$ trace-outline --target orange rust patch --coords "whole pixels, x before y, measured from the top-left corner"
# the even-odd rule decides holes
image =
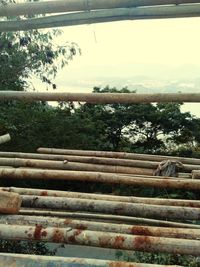
[[[40,195],[43,196],[48,196],[48,192],[46,191],[42,191]]]
[[[59,243],[64,241],[64,232],[63,231],[59,229],[55,229],[53,233],[53,237],[52,238],[53,242]]]
[[[64,224],[68,225],[69,224],[72,222],[72,219],[66,219],[64,222]]]
[[[41,226],[43,225],[37,225],[36,223],[34,234],[34,239],[38,240],[41,239],[41,232],[43,227]]]
[[[123,244],[125,240],[125,237],[121,236],[116,236],[114,242],[114,247],[119,249],[122,248],[123,248]]]
[[[124,263],[126,262],[111,262],[110,264],[109,262],[109,267],[124,267],[126,263],[126,267],[138,267],[139,266],[138,263],[132,264],[134,263],[129,264],[128,262]]]
[[[133,244],[135,249],[140,249],[138,250],[143,249],[149,247],[151,244],[151,238],[148,236],[136,236],[134,239]]]
[[[130,229],[132,234],[135,235],[139,235],[148,236],[152,235],[151,231],[146,227],[140,226],[135,226]]]

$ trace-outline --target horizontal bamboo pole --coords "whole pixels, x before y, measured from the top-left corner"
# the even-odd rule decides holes
[[[120,8],[135,7],[142,6],[165,5],[170,5],[170,4],[174,5],[183,4],[200,3],[200,0],[133,0],[135,1],[129,0],[116,0],[118,1],[104,0],[99,1],[97,0],[59,0],[55,1],[50,1],[23,3],[14,4],[2,5],[0,11],[0,16],[9,16],[30,15],[56,13],[64,12],[81,11],[95,10],[99,9]]]
[[[5,134],[5,135],[0,136],[0,144],[6,143],[7,142],[11,140],[11,138],[9,134]]]
[[[66,156],[71,155],[75,156],[98,157],[114,158],[123,159],[139,160],[146,161],[153,161],[160,162],[166,160],[176,160],[181,162],[184,164],[196,165],[200,165],[200,159],[194,158],[175,157],[171,156],[163,156],[159,155],[143,154],[132,153],[122,152],[104,151],[84,150],[73,150],[67,149],[51,148],[47,148],[41,147],[37,149],[37,153],[50,154]]]
[[[77,229],[67,228],[55,228],[51,227],[43,228],[41,225],[31,226],[8,225],[2,224],[0,226],[0,239],[13,240],[21,240],[38,241],[58,243],[62,243],[78,245],[108,248],[127,250],[131,250],[151,252],[165,252],[175,254],[181,254],[199,256],[200,254],[200,241],[192,240],[178,239],[172,238],[168,238],[145,236],[132,235],[100,232]]]
[[[50,16],[30,19],[17,21],[0,21],[0,31],[24,31],[34,29],[38,29],[47,28],[68,26],[89,24],[94,23],[101,23],[119,21],[128,20],[151,19],[173,18],[194,17],[199,17],[200,13],[200,5],[198,4],[186,5],[163,6],[132,8],[119,8],[107,9],[95,11],[75,12],[62,15]],[[177,96],[174,100],[172,97],[172,102],[178,101]],[[198,102],[198,98],[196,98],[191,102]],[[143,103],[148,100],[143,98]],[[184,101],[190,102],[191,100],[187,99]],[[150,102],[157,102],[155,99]],[[139,103],[135,99],[134,103]],[[64,99],[55,99],[62,101]],[[133,99],[132,101],[127,103],[133,103]],[[65,99],[64,101],[71,101]],[[170,102],[168,98],[167,102]]]
[[[4,91],[0,91],[0,101],[12,100],[31,101],[74,101],[91,103],[102,104],[110,104],[115,103],[128,104],[148,103],[155,102],[165,103],[170,102],[181,102],[196,103],[200,102],[200,93],[188,93],[184,94],[182,93],[148,94],[126,93],[63,93],[55,92],[57,93],[39,92],[28,92]],[[0,23],[0,31],[1,29],[1,22]]]
[[[16,265],[14,266],[30,266],[34,267],[35,266],[46,267],[50,266],[75,267],[118,267],[171,267],[180,267],[182,266],[174,265],[166,265],[148,264],[144,263],[126,262],[116,261],[104,260],[94,259],[82,258],[62,257],[52,256],[54,257],[44,256],[34,255],[18,254],[0,253],[0,261],[3,267],[4,266],[9,267],[13,267],[13,261]]]
[[[29,179],[62,180],[80,181],[97,182],[107,183],[114,184],[122,184],[140,186],[146,186],[164,188],[176,188],[190,190],[200,190],[200,181],[198,180],[171,178],[167,179],[147,178],[140,177],[134,176],[126,176],[113,174],[93,172],[68,171],[66,170],[48,170],[24,168],[17,169],[11,168],[0,168],[0,179]]]
[[[200,171],[198,170],[193,170],[192,173],[192,179],[200,179]]]
[[[200,229],[171,228],[167,227],[158,227],[135,225],[130,225],[111,223],[99,222],[80,220],[75,220],[67,218],[64,219],[48,217],[31,216],[13,215],[11,216],[9,215],[7,216],[0,216],[0,224],[19,225],[41,225],[43,228],[48,227],[53,227],[64,228],[68,227],[78,229],[94,231],[112,232],[115,233],[135,235],[151,236],[155,236],[173,238],[179,238],[196,240],[200,240]]]
[[[83,219],[89,221],[102,221],[126,224],[132,224],[147,225],[163,227],[188,228],[191,229],[200,229],[200,225],[187,223],[183,223],[170,221],[153,219],[142,218],[138,217],[114,215],[100,214],[94,213],[76,212],[56,211],[44,209],[37,210],[28,208],[24,208],[20,210],[19,214],[21,215],[42,216],[47,216],[63,218]]]
[[[6,166],[21,167],[29,167],[33,168],[50,169],[70,170],[83,171],[93,171],[97,172],[118,173],[134,174],[149,175],[153,175],[153,171],[152,169],[142,168],[126,167],[120,166],[106,165],[92,164],[80,163],[70,162],[62,161],[64,162],[49,160],[40,160],[32,159],[10,158],[0,158],[0,165]]]
[[[158,166],[160,162],[158,161],[135,160],[131,159],[124,159],[100,157],[90,156],[91,157],[86,156],[70,155],[64,155],[44,154],[32,153],[10,152],[0,152],[0,157],[11,158],[33,159],[47,160],[62,161],[77,162],[81,163],[98,164],[105,165],[122,166],[138,168],[143,168],[156,169]],[[195,169],[199,169],[200,171],[200,162],[199,165],[195,165],[187,164],[184,165],[182,171],[190,172]],[[184,177],[188,174],[183,173]]]
[[[155,218],[167,219],[194,220],[200,220],[200,208],[179,207],[171,206],[150,205],[138,203],[125,203],[115,201],[115,202],[110,201],[98,200],[79,199],[73,198],[54,197],[34,196],[30,196],[22,195],[22,207],[31,208],[41,208],[54,209],[74,211],[85,211],[101,213],[133,216]]]
[[[101,194],[72,192],[68,191],[61,191],[41,189],[33,189],[23,188],[9,187],[7,188],[3,187],[5,188],[0,188],[0,189],[5,191],[19,193],[17,194],[24,195],[44,196],[61,197],[78,198],[83,199],[104,200],[113,201],[117,201],[133,203],[139,203],[148,204],[159,205],[176,206],[193,207],[200,208],[200,200],[196,200],[174,199],[152,198],[137,197],[131,196],[121,196],[111,195]]]

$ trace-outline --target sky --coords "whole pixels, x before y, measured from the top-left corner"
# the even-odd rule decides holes
[[[63,27],[63,35],[54,41],[60,45],[64,44],[68,41],[76,42],[79,46],[82,52],[80,56],[78,56],[72,61],[64,69],[60,71],[55,81],[59,90],[69,92],[90,92],[94,86],[105,86],[107,85],[119,87],[128,86],[129,90],[142,87],[144,92],[174,92],[179,89],[188,92],[200,92],[200,18],[189,18],[185,19],[140,20],[136,21],[126,21],[79,26]],[[200,116],[200,104],[186,104],[183,108],[184,111],[190,111],[195,115]],[[40,85],[42,91],[44,88]]]

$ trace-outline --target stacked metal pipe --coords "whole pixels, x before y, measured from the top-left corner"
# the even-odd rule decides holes
[[[200,255],[200,225],[194,223],[200,221],[200,200],[147,198],[143,197],[109,195],[39,189],[8,187],[2,187],[0,189],[9,192],[18,193],[22,199],[22,206],[18,215],[0,215],[0,239],[41,241],[79,245],[149,252],[166,252],[174,254]],[[190,172],[200,169],[200,159],[176,158],[128,153],[112,152],[66,150],[39,148],[37,153],[0,152],[0,179],[13,179],[13,184],[16,179],[47,179],[81,181],[92,181],[106,183],[114,183],[138,186],[154,186],[166,188],[174,188],[200,190],[200,180],[191,178]],[[165,159],[177,160],[183,163],[185,173],[178,177],[158,177],[152,175],[159,162]]]

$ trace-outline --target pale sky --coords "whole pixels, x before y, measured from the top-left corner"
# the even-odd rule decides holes
[[[132,84],[144,84],[145,86],[157,89],[164,86],[175,83],[188,87],[188,92],[200,92],[200,18],[188,18],[186,19],[141,20],[135,21],[127,21],[67,27],[62,28],[64,34],[55,41],[61,45],[68,41],[76,42],[82,50],[82,55],[75,58],[69,65],[59,72],[56,81],[59,90],[70,92],[90,92],[94,86],[117,85],[127,85],[131,89]],[[200,104],[185,105],[184,110],[188,110],[200,117]]]

